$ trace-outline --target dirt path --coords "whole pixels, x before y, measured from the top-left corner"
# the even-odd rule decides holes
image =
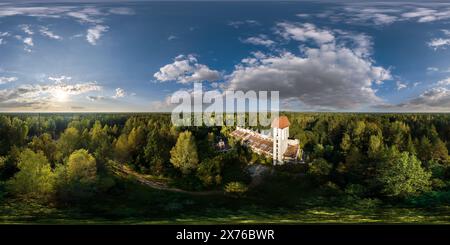
[[[114,166],[113,169],[115,173],[123,177],[127,177],[130,176],[134,177],[136,181],[151,188],[160,190],[169,191],[188,194],[193,195],[223,195],[223,191],[188,191],[177,188],[172,187],[168,187],[167,184],[161,181],[154,180],[150,180],[143,175],[138,173],[134,171],[128,167],[123,165],[119,166]]]

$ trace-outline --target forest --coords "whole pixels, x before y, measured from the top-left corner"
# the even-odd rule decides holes
[[[88,113],[0,114],[0,223],[232,223],[353,223],[370,222],[403,223],[447,223],[450,219],[450,114],[312,113],[284,112],[291,122],[290,137],[300,140],[304,163],[272,166],[272,160],[253,153],[229,134],[235,127],[176,127],[171,125],[170,114],[158,113],[134,113],[114,114]],[[230,146],[228,151],[218,151],[215,146],[222,138]],[[252,167],[261,166],[265,171],[257,176],[252,172]],[[254,130],[264,130],[255,126]]]

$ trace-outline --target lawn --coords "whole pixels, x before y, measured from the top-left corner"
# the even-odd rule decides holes
[[[104,201],[92,207],[88,210],[81,208],[60,208],[32,203],[12,202],[3,202],[0,206],[0,223],[9,224],[259,224],[263,223],[286,224],[331,223],[397,223],[420,224],[450,224],[450,206],[443,206],[431,209],[390,207],[364,208],[352,208],[324,206],[320,207],[301,206],[288,208],[269,208],[246,203],[239,207],[239,203],[232,203],[222,200],[197,200],[177,198],[167,196],[161,200],[168,203],[163,205],[149,201],[148,206],[138,203],[131,203],[134,197],[130,197],[128,205],[126,200],[114,204]]]

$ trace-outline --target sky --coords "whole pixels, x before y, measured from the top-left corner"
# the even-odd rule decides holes
[[[121,112],[170,111],[174,105],[169,103],[171,95],[178,91],[192,92],[195,82],[202,82],[204,91],[217,91],[220,95],[229,90],[279,91],[281,110],[304,111],[405,112],[450,112],[450,3],[428,2],[293,2],[272,2],[268,1],[232,2],[207,1],[195,2],[140,2],[100,1],[96,3],[70,1],[2,2],[0,4],[0,112],[79,111]]]

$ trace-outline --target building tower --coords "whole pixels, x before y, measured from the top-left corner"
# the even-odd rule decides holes
[[[272,124],[271,124],[273,135],[273,163],[274,165],[283,163],[283,156],[287,149],[288,145],[289,129],[290,123],[287,117],[286,116],[282,116],[273,120]]]

